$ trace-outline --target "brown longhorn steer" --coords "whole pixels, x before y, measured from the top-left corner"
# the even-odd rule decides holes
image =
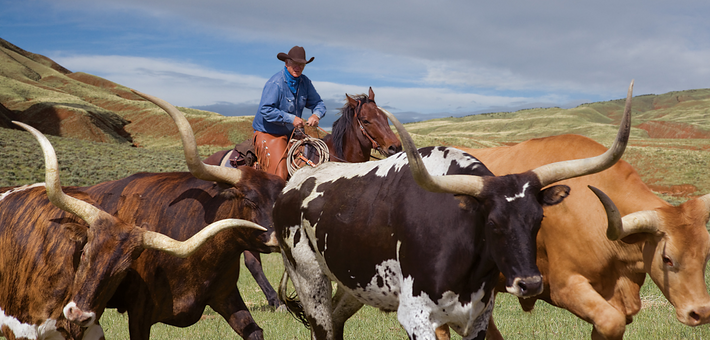
[[[65,188],[69,195],[62,190],[58,175],[58,163],[53,149],[47,139],[35,129],[22,123],[16,123],[32,133],[42,145],[46,164],[46,183],[0,189],[0,335],[10,339],[103,339],[103,332],[97,321],[100,317],[108,300],[126,274],[133,259],[146,249],[156,249],[174,255],[184,257],[193,253],[210,237],[223,229],[240,225],[264,229],[249,221],[227,220],[212,224],[187,241],[179,242],[165,236],[125,222],[92,205],[93,201],[88,195],[74,187]]]
[[[544,209],[545,216],[537,240],[537,263],[543,276],[545,289],[538,299],[568,310],[593,325],[591,339],[622,339],[626,325],[641,308],[639,290],[648,274],[675,309],[677,319],[684,324],[694,326],[708,323],[710,319],[710,300],[704,278],[704,273],[710,253],[710,236],[706,228],[710,212],[710,195],[692,199],[678,206],[672,206],[657,196],[644,184],[636,171],[626,161],[619,161],[616,165],[597,174],[563,181],[574,192],[562,204]],[[513,146],[484,149],[464,149],[469,153],[484,162],[494,174],[503,175],[550,163],[594,156],[605,151],[604,146],[585,137],[574,135],[563,135],[530,140]],[[602,211],[593,204],[594,196],[584,189],[588,184],[604,191],[614,201],[623,217],[623,229],[607,233]],[[524,310],[532,310],[534,299],[520,300]],[[496,329],[491,327],[491,339],[501,338]]]
[[[279,177],[247,167],[230,168],[207,165],[201,162],[191,127],[181,112],[165,101],[143,94],[137,93],[159,106],[169,113],[177,125],[182,139],[189,173],[139,173],[120,180],[102,183],[82,189],[104,210],[126,221],[178,239],[185,239],[214,221],[226,218],[239,218],[252,221],[267,228],[266,232],[241,229],[234,229],[223,232],[208,241],[206,245],[189,258],[179,259],[154,251],[144,251],[133,263],[130,270],[107,305],[127,313],[131,340],[148,340],[152,325],[159,322],[184,328],[199,321],[206,306],[210,307],[222,316],[239,335],[246,339],[263,339],[263,331],[252,318],[237,288],[240,267],[239,258],[244,250],[267,252],[278,250],[278,244],[273,234],[271,211],[275,200],[285,183]]]

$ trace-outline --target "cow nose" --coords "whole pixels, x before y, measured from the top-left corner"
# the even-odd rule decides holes
[[[70,303],[66,305],[63,311],[66,319],[82,327],[86,327],[94,323],[96,315],[92,312],[85,312],[80,309],[74,302],[70,302]]]
[[[699,307],[692,308],[685,313],[686,321],[678,320],[690,326],[696,326],[704,324],[710,322],[710,306],[701,306]]]
[[[543,289],[542,276],[531,276],[533,277],[517,278],[515,279],[511,287],[506,287],[506,290],[510,293],[515,295],[519,297],[529,297],[539,295]]]

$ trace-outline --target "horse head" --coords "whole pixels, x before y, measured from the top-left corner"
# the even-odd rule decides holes
[[[345,160],[351,162],[369,160],[369,151],[375,149],[385,156],[389,156],[402,150],[401,143],[390,127],[387,117],[379,110],[374,99],[374,92],[370,86],[368,95],[361,95],[351,96],[346,94],[347,101],[344,107],[340,109],[341,117],[333,124],[333,136],[336,155]],[[363,150],[361,157],[367,157],[361,160],[352,159],[356,156],[351,155],[356,149]]]

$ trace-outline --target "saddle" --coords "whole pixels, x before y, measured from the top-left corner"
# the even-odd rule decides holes
[[[236,144],[234,148],[226,153],[220,162],[220,166],[232,167],[235,168],[239,166],[244,166],[244,165],[255,168],[258,168],[257,158],[254,146],[251,138],[239,144]]]

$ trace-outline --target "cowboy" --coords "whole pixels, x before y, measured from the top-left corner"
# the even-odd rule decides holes
[[[302,128],[306,125],[317,127],[320,119],[326,114],[326,108],[323,101],[315,89],[310,79],[302,74],[305,65],[313,61],[314,57],[307,60],[304,48],[299,46],[295,46],[287,53],[278,53],[277,58],[285,63],[284,69],[273,76],[267,81],[264,87],[260,103],[252,125],[254,130],[253,140],[259,164],[262,170],[280,176],[286,180],[288,176],[286,157],[287,145],[294,128]],[[302,119],[302,114],[304,107],[312,110],[312,115],[306,120]]]

